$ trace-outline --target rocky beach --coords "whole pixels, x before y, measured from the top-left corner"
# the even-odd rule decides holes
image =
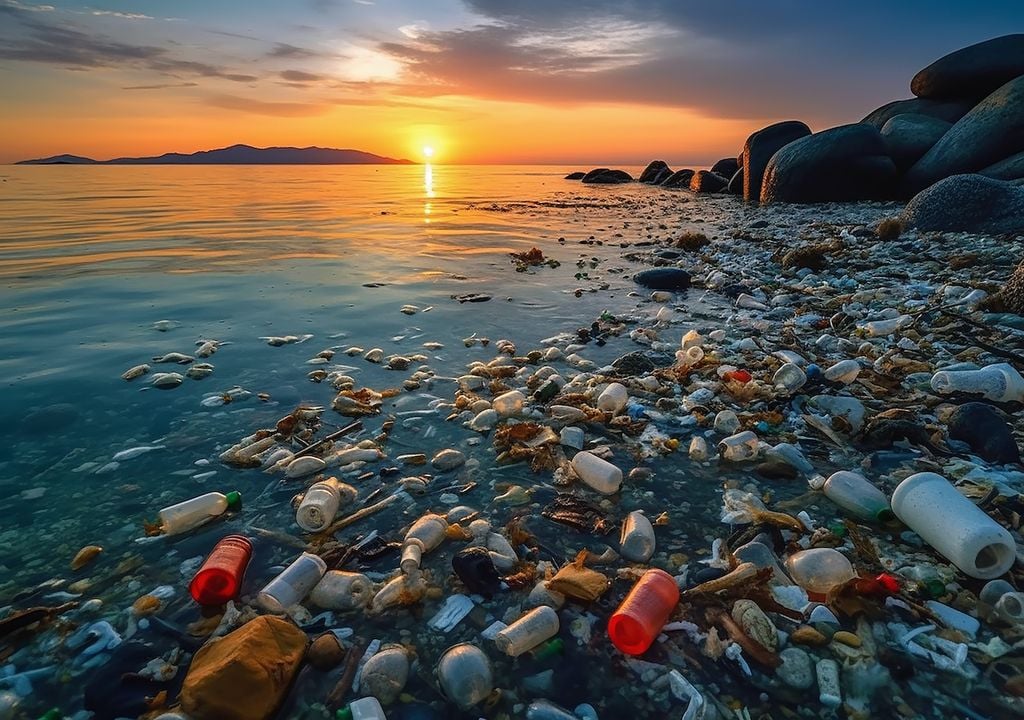
[[[960,50],[922,69],[910,82],[914,98],[885,104],[856,123],[815,132],[796,119],[753,131],[736,155],[696,171],[653,160],[639,175],[608,167],[572,173],[545,200],[476,200],[457,209],[502,227],[541,227],[529,245],[501,255],[498,279],[482,284],[450,267],[428,301],[397,293],[373,323],[342,334],[321,306],[264,332],[155,314],[103,369],[111,397],[138,428],[111,435],[103,449],[80,442],[57,459],[30,426],[59,426],[69,436],[110,419],[99,414],[63,424],[59,406],[18,408],[19,438],[5,456],[4,512],[61,493],[74,497],[77,511],[0,530],[9,555],[0,589],[0,718],[209,720],[365,718],[705,718],[1018,718],[1024,715],[1024,473],[1019,452],[1024,421],[1024,35],[1010,35]],[[176,479],[150,494],[139,492],[139,468]],[[363,283],[367,293],[388,291],[384,281]]]

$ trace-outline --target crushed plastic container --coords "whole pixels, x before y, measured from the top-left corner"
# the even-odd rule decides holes
[[[718,451],[724,461],[739,462],[752,460],[757,457],[759,449],[759,439],[755,433],[748,430],[725,438],[718,443]]]
[[[653,526],[648,518],[639,509],[629,513],[623,522],[620,538],[620,553],[628,560],[635,562],[647,562],[655,552],[656,542]]]
[[[799,585],[809,592],[824,594],[856,577],[852,565],[847,557],[838,551],[830,548],[815,548],[797,552],[787,558],[786,565],[790,577]]]
[[[296,521],[298,525],[308,532],[319,532],[327,528],[333,521],[340,507],[354,501],[358,492],[352,486],[342,483],[335,478],[330,478],[323,481],[315,483],[308,488],[296,512]]]
[[[387,720],[386,716],[380,703],[375,697],[365,697],[354,701],[349,704],[348,709],[350,713],[351,720]]]
[[[660,569],[650,569],[644,573],[608,620],[607,631],[614,645],[623,653],[629,655],[640,655],[647,651],[665,624],[679,600],[679,589],[672,576]]]
[[[237,508],[242,500],[239,492],[234,491],[226,494],[215,492],[208,493],[164,508],[159,511],[158,516],[163,532],[169,536],[186,532],[199,526],[222,514],[229,509]]]
[[[266,611],[277,614],[282,614],[305,598],[321,580],[327,569],[326,564],[319,556],[308,553],[303,553],[258,593],[256,602]]]
[[[548,640],[558,633],[560,625],[558,614],[554,609],[545,604],[534,609],[497,633],[495,640],[495,644],[498,650],[512,657],[516,657]]]
[[[997,617],[1005,622],[1016,625],[1024,624],[1024,592],[1016,591],[1006,580],[992,580],[983,587],[979,595],[979,599],[982,605],[994,612]]]
[[[207,557],[189,585],[190,594],[197,603],[204,606],[213,606],[222,605],[238,596],[244,574],[252,555],[252,544],[248,538],[238,535],[229,535],[218,542]]]
[[[958,371],[944,370],[935,373],[931,380],[931,386],[934,391],[943,394],[961,392],[981,395],[990,400],[1001,402],[1024,401],[1024,379],[1017,370],[1007,363],[998,363],[976,370],[964,370]]]
[[[791,393],[796,391],[807,382],[806,372],[793,362],[787,362],[780,367],[773,376],[773,383],[776,387]]]
[[[607,495],[613,494],[618,491],[621,485],[623,476],[622,470],[616,466],[586,451],[580,451],[574,456],[571,464],[573,469],[582,481],[598,492]]]
[[[856,517],[864,520],[886,522],[894,517],[885,494],[860,474],[849,471],[838,471],[830,476],[824,483],[823,492],[834,503]]]
[[[941,475],[926,472],[912,475],[901,482],[892,495],[892,508],[896,516],[936,550],[969,576],[980,579],[993,579],[1007,572],[1016,559],[1016,546],[1010,533],[964,496]]]

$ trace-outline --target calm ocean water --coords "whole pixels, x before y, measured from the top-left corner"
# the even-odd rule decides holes
[[[622,245],[664,236],[689,224],[693,201],[644,186],[585,186],[563,180],[563,167],[92,167],[5,167],[0,174],[0,377],[5,440],[0,449],[0,605],[55,604],[73,595],[101,599],[105,606],[88,620],[107,619],[122,633],[131,601],[161,585],[176,593],[160,616],[182,627],[199,617],[185,590],[195,562],[224,534],[260,528],[298,534],[289,502],[297,486],[279,484],[259,470],[234,470],[216,462],[219,451],[259,428],[269,426],[300,402],[329,406],[333,391],[307,380],[311,359],[323,348],[381,347],[386,354],[423,352],[423,342],[439,341],[445,348],[427,353],[437,374],[458,375],[470,361],[494,358],[494,345],[467,348],[461,340],[472,335],[514,339],[522,354],[550,335],[588,326],[607,308],[653,317],[658,307],[644,301],[629,278],[640,265],[623,258]],[[515,482],[537,489],[540,504],[554,496],[549,479],[519,466],[495,468],[490,443],[479,436],[427,410],[430,399],[452,397],[448,386],[404,394],[388,409],[400,418],[388,452],[434,452],[450,445],[480,455],[479,489],[460,499],[503,525],[514,509],[492,504],[496,483]],[[235,489],[247,499],[241,516],[172,542],[140,543],[143,522],[163,506],[209,491]],[[69,711],[82,706],[81,685],[93,678],[101,661],[64,648],[44,652],[34,645],[10,660],[20,670],[49,666],[54,677],[35,682],[46,691],[26,706],[34,711],[59,703]],[[166,391],[148,388],[148,376],[127,384],[120,373],[167,352],[192,353],[205,338],[221,341],[212,376]],[[426,640],[422,622],[438,608],[435,599],[416,617],[400,611],[376,622],[381,638],[418,643],[427,670],[444,647],[478,633],[472,627]],[[719,484],[665,490],[659,503],[676,494],[674,534],[694,533],[688,552],[707,543],[700,516],[686,517],[690,503],[699,503],[711,518],[717,513]],[[259,545],[242,593],[254,593],[296,549],[272,542]],[[332,366],[349,367],[359,384],[379,389],[398,386],[408,376],[338,352]],[[435,498],[353,527],[353,537],[376,527],[390,534],[436,504]],[[507,253],[536,246],[562,265],[516,273]],[[590,344],[584,354],[599,365],[638,347],[623,337],[603,348]],[[550,525],[534,530],[560,552],[574,553],[583,541]],[[98,561],[76,574],[67,568],[73,555],[87,543],[105,548]],[[200,401],[239,385],[254,396],[222,407],[204,407]],[[312,335],[303,343],[271,348],[261,336]],[[567,682],[565,702],[586,697],[589,678]],[[158,449],[115,463],[112,457],[126,448],[156,445]],[[487,293],[490,302],[460,304],[452,295]],[[446,555],[436,570],[440,585],[451,567]],[[288,717],[322,717],[295,706]],[[687,300],[697,318],[705,306],[693,296]],[[328,410],[324,420],[339,426],[347,421]],[[153,365],[153,372],[186,370],[178,365]],[[373,569],[384,573],[395,566],[389,557]],[[422,309],[411,317],[399,311],[405,303]],[[412,684],[412,690],[430,697],[429,686]],[[161,320],[173,321],[165,333],[153,328]],[[310,697],[322,697],[327,690],[313,684]]]

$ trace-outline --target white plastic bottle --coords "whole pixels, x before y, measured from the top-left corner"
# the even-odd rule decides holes
[[[571,463],[573,469],[582,481],[598,492],[607,495],[613,494],[619,490],[623,476],[622,470],[614,465],[586,451],[581,451],[574,456]]]
[[[379,701],[374,697],[364,697],[350,703],[348,707],[351,713],[352,720],[388,720]]]
[[[417,520],[406,533],[403,544],[413,541],[418,541],[422,549],[421,555],[427,553],[437,548],[445,540],[448,527],[448,523],[444,516],[428,513]]]
[[[690,367],[697,364],[703,359],[705,354],[702,348],[698,346],[694,346],[683,350],[677,350],[675,354],[677,363],[682,367]]]
[[[1016,369],[1006,363],[997,363],[977,370],[945,371],[936,372],[931,379],[931,388],[941,394],[960,392],[979,394],[990,400],[1001,402],[1024,401],[1024,379]]]
[[[545,604],[534,609],[497,633],[495,637],[495,644],[500,651],[512,657],[516,657],[545,641],[557,634],[560,626],[558,614],[554,609]]]
[[[855,360],[851,359],[847,359],[838,362],[823,371],[823,377],[827,380],[844,384],[849,384],[855,381],[860,371],[860,364]]]
[[[233,491],[226,494],[215,492],[208,493],[165,508],[159,511],[158,516],[164,534],[171,535],[183,533],[201,525],[224,513],[228,508],[237,508],[241,500],[240,492]]]
[[[340,507],[354,501],[357,491],[352,486],[342,483],[335,478],[330,478],[310,486],[296,512],[296,523],[305,530],[311,532],[318,532],[327,528],[333,521]]]
[[[619,383],[611,383],[601,392],[597,400],[597,405],[598,409],[615,414],[619,413],[626,407],[629,398],[627,388]]]
[[[897,517],[967,575],[979,579],[993,579],[1006,573],[1016,560],[1016,548],[1012,535],[962,494],[941,475],[925,472],[915,474],[905,479],[896,489],[891,498],[892,508]]]
[[[639,509],[628,514],[623,523],[620,538],[620,548],[622,556],[633,562],[647,562],[655,552],[656,542],[653,526],[648,518]]]
[[[359,573],[343,571],[328,571],[312,590],[309,595],[310,602],[318,607],[329,610],[346,610],[365,607],[371,600],[374,594],[372,582],[365,576]]]
[[[744,431],[721,440],[718,445],[718,450],[722,459],[733,462],[739,462],[756,459],[759,449],[759,439],[753,431]]]
[[[260,591],[257,596],[257,602],[266,611],[277,614],[283,614],[291,607],[301,602],[320,582],[327,570],[326,563],[318,556],[308,553],[303,553]]]
[[[834,503],[856,517],[864,520],[885,522],[893,518],[887,497],[881,491],[860,474],[849,471],[838,471],[830,476],[825,482],[823,488],[824,494]]]

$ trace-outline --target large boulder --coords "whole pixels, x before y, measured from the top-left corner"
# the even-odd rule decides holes
[[[695,173],[693,169],[682,169],[675,172],[661,183],[662,187],[670,188],[689,187],[691,180]]]
[[[744,173],[742,166],[733,174],[726,189],[730,194],[739,195],[743,195]]]
[[[975,174],[963,174],[946,178],[922,191],[912,198],[905,208],[901,218],[905,227],[915,227],[922,230],[965,232],[994,234],[1013,233],[1024,233],[1024,188],[1013,183],[993,179]]]
[[[659,160],[654,160],[647,166],[638,178],[638,182],[645,183],[656,184],[673,173],[665,161]]]
[[[743,161],[743,196],[745,201],[756,201],[760,198],[763,175],[773,155],[784,146],[800,138],[811,135],[811,131],[805,123],[798,121],[784,121],[764,128],[750,135],[745,142],[742,153]]]
[[[1004,285],[997,294],[996,298],[999,302],[1002,310],[1020,315],[1024,315],[1024,261],[1021,261]]]
[[[570,180],[582,180],[586,176],[586,172],[580,171],[575,171],[566,175],[563,179]]]
[[[874,110],[863,119],[861,123],[869,124],[881,129],[888,120],[897,115],[904,114],[912,114],[925,115],[953,123],[965,115],[973,106],[974,102],[964,101],[940,101],[923,98],[912,98],[903,100],[892,101]]]
[[[888,157],[885,142],[877,128],[866,124],[852,124],[832,128],[791,142],[773,155],[765,171],[759,200],[763,203],[779,202],[804,203],[882,199],[892,196],[898,173],[892,159]]]
[[[904,179],[905,191],[915,192],[951,175],[974,172],[1024,150],[1024,75],[1008,82],[989,95],[950,128],[934,146],[916,163],[911,167]]]
[[[685,290],[690,286],[691,278],[688,272],[679,268],[665,267],[645,270],[637,273],[633,278],[635,282],[649,289],[662,290]]]
[[[689,187],[692,192],[710,193],[721,192],[728,186],[729,179],[712,171],[702,170],[695,173],[691,179]]]
[[[616,169],[598,168],[590,171],[581,179],[582,183],[595,184],[612,184],[633,182],[632,176],[622,170]]]
[[[286,620],[271,616],[260,616],[225,636],[208,642],[196,652],[184,681],[180,698],[182,708],[193,720],[269,720],[281,704],[302,661],[307,645],[306,634]]]
[[[1024,178],[1024,152],[1019,152],[978,171],[979,174],[996,179],[1005,180],[1016,180]]]
[[[918,97],[937,99],[981,99],[1007,82],[1024,74],[1024,34],[1013,34],[995,38],[960,49],[937,60],[916,74],[911,83],[911,91]]]
[[[731,178],[735,173],[739,169],[740,165],[736,158],[728,157],[717,161],[710,169],[710,171],[726,178]]]
[[[881,134],[885,141],[888,153],[899,169],[903,170],[911,166],[933,146],[952,125],[948,122],[926,115],[906,113],[891,117],[881,129]]]

